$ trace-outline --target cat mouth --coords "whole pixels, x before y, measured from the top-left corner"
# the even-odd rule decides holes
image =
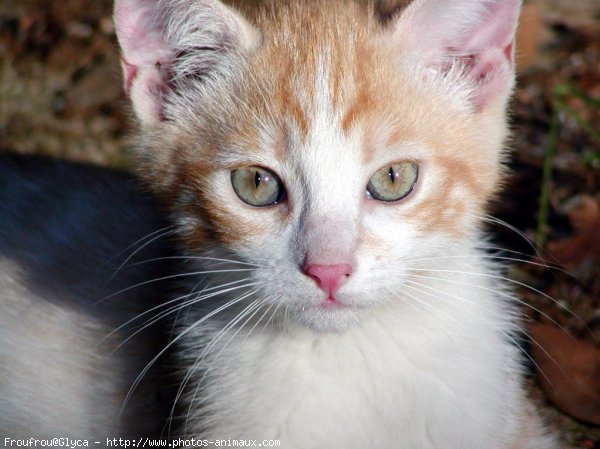
[[[332,298],[328,296],[323,295],[318,298],[316,298],[304,304],[296,317],[298,318],[301,323],[314,330],[321,332],[336,332],[345,330],[349,326],[356,324],[360,317],[362,307],[352,301],[351,297],[337,295]]]
[[[344,304],[337,300],[334,296],[330,294],[328,298],[324,300],[320,303],[319,307],[323,309],[333,310],[342,309],[348,308],[348,305]]]

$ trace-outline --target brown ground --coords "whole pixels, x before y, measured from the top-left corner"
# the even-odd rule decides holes
[[[558,304],[537,293],[523,288],[520,293],[538,312],[529,312],[535,322],[550,322],[548,315],[579,340],[600,348],[592,333],[600,340],[600,130],[600,105],[591,103],[586,96],[600,100],[600,0],[539,0],[529,1],[522,25],[521,46],[521,73],[514,108],[515,151],[511,164],[514,174],[492,213],[520,230],[537,243],[546,262],[564,265],[571,274],[522,263],[511,268],[511,276],[538,289],[556,300]],[[0,0],[0,151],[46,154],[122,167],[128,167],[126,136],[129,128],[127,103],[122,93],[114,32],[111,21],[111,0]],[[551,423],[559,428],[568,445],[577,448],[600,448],[600,428],[586,425],[566,416],[549,405],[545,395],[534,384],[531,394],[542,404]],[[528,243],[511,230],[498,226],[493,229],[499,245],[525,254],[517,257],[537,262]],[[592,352],[583,362],[584,368],[596,367],[591,386],[600,397],[600,356]],[[538,221],[541,190],[547,190],[548,217]],[[581,404],[563,404],[572,400],[572,393],[555,400],[580,415]],[[557,85],[565,91],[564,95],[556,95]],[[548,176],[542,178],[545,162]],[[571,91],[573,87],[582,91],[583,95]],[[548,351],[554,351],[551,338]],[[564,311],[566,305],[574,314]],[[546,338],[542,330],[540,341]]]

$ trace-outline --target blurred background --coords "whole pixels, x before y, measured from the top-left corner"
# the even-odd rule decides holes
[[[550,424],[560,429],[566,447],[600,449],[600,55],[600,0],[529,0],[524,5],[517,47],[519,76],[517,91],[512,105],[513,149],[506,189],[489,211],[499,222],[490,226],[496,245],[505,249],[503,256],[514,260],[508,271],[521,295],[530,306],[523,309],[530,318],[531,394],[542,407]],[[0,151],[50,155],[129,170],[127,134],[132,129],[128,104],[123,94],[117,48],[111,16],[111,0],[0,0]]]

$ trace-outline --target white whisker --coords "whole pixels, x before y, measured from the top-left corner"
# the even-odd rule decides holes
[[[140,246],[127,257],[115,270],[108,280],[107,284],[109,283],[116,277],[123,267],[125,267],[130,260],[139,252],[149,245],[157,240],[169,235],[172,235],[176,232],[171,230],[172,231],[167,231],[156,236],[150,239]]]
[[[524,259],[490,254],[471,254],[469,255],[455,255],[433,256],[407,258],[403,258],[402,261],[406,261],[415,262],[431,260],[462,259],[472,259],[476,260],[480,259],[489,260],[497,260],[522,263],[558,271],[573,277],[573,275],[561,267],[539,262],[536,262]]]
[[[409,293],[405,291],[402,291],[402,295],[405,295],[421,304],[422,305],[431,309],[435,310],[443,315],[457,325],[461,329],[465,329],[464,324],[446,312],[435,308],[433,305],[429,304],[416,296]],[[420,291],[414,287],[410,285],[404,285],[407,287],[412,288],[418,291]]]
[[[111,356],[130,340],[145,329],[169,315],[175,312],[208,299],[243,288],[255,285],[255,283],[248,283],[210,293],[211,294],[203,294],[196,296],[192,299],[188,300],[162,311],[144,322],[141,326],[118,345],[110,352]],[[188,294],[177,298],[140,314],[117,328],[108,335],[110,335],[116,332],[142,316],[158,308],[164,307],[166,304],[183,299],[187,297],[194,296],[194,294]],[[225,285],[231,285],[231,283]]]
[[[465,312],[473,316],[477,317],[477,319],[493,328],[495,330],[501,333],[519,348],[519,349],[534,365],[551,386],[553,384],[538,364],[517,341],[512,335],[485,319],[480,315],[476,314],[467,308],[462,308]],[[406,281],[414,285],[405,285],[408,287],[439,300],[448,301],[445,297],[454,298],[462,302],[473,303],[459,296],[450,294],[441,290],[411,281]],[[536,342],[534,343],[553,360],[554,360],[541,345]],[[441,297],[421,289],[423,288],[434,291],[442,295]],[[420,287],[415,287],[416,285]]]
[[[229,270],[214,270],[198,271],[194,272],[184,273],[161,277],[142,282],[129,287],[123,289],[111,294],[97,301],[94,305],[96,305],[111,298],[124,293],[133,289],[137,288],[153,283],[174,279],[192,276],[196,276],[210,274],[229,273],[233,273],[253,271],[253,269],[233,269]]]
[[[486,222],[499,225],[504,227],[508,229],[516,234],[520,237],[530,246],[537,256],[543,259],[543,257],[540,253],[536,245],[525,233],[514,226],[498,218],[488,214],[480,214],[474,213],[474,216],[483,221]]]
[[[168,260],[203,261],[211,261],[224,263],[228,263],[258,268],[266,268],[265,266],[248,262],[238,260],[230,259],[219,258],[199,256],[194,256],[188,255],[186,256],[168,256],[149,259],[142,261],[136,262],[127,266],[133,266],[145,264],[159,261]]]
[[[258,325],[273,307],[274,305],[275,304],[271,304],[256,322],[246,335],[243,341],[244,342],[246,342],[250,335],[255,329]]]
[[[200,365],[201,365],[211,350],[226,333],[233,328],[243,319],[247,316],[246,320],[242,323],[229,339],[221,348],[215,356],[209,366],[206,367],[202,376],[198,382],[194,391],[194,393],[189,403],[188,411],[186,416],[186,420],[184,426],[184,433],[187,432],[188,419],[191,413],[191,410],[196,399],[199,389],[211,368],[212,368],[220,356],[238,334],[258,312],[264,303],[263,299],[259,298],[252,303],[246,308],[228,325],[226,330],[219,332],[220,336],[209,343],[200,359],[192,368],[193,371]]]
[[[175,226],[171,225],[172,226],[167,226],[160,229],[154,231],[139,239],[118,253],[113,256],[104,263],[107,263],[117,258],[131,249],[148,239],[151,238],[157,234],[165,232],[165,234],[170,231],[174,230]]]
[[[564,310],[581,323],[592,333],[585,321],[567,307],[555,299],[543,292],[529,285],[519,281],[502,276],[490,274],[491,273],[482,273],[454,270],[432,269],[411,268],[410,271],[419,271],[432,273],[437,272],[441,273],[458,274],[478,276],[500,280],[521,286],[542,296],[550,300],[560,308]]]
[[[147,372],[151,367],[169,348],[199,325],[212,317],[243,300],[247,296],[242,296],[235,299],[231,300],[205,315],[200,319],[195,322],[182,332],[175,338],[166,344],[164,348],[155,356],[151,360],[142,370],[135,380],[127,393],[119,412],[119,417],[121,417],[133,393]]]
[[[276,315],[283,303],[282,301],[278,301],[276,306],[274,310],[265,324],[261,330],[261,334],[263,334],[266,329],[270,324]]]
[[[528,307],[537,312],[549,320],[554,324],[560,327],[560,324],[550,316],[544,312],[522,300],[517,297],[504,292],[481,285],[465,282],[454,279],[440,278],[438,277],[407,274],[406,277],[439,281],[449,282],[455,284],[462,285],[475,288],[480,289],[491,292],[500,296],[508,298],[524,306]],[[528,316],[522,312],[519,313],[528,319]]]

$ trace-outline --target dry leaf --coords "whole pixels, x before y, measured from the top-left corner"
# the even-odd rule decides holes
[[[600,250],[600,207],[595,199],[588,195],[579,195],[568,200],[562,208],[568,216],[574,231],[574,235],[567,239],[548,243],[548,251],[552,258],[561,264],[568,265],[572,265],[580,263],[589,258],[597,257]]]
[[[532,340],[531,355],[537,365],[536,369],[539,381],[548,398],[560,409],[570,416],[589,423],[600,425],[600,350],[585,342],[577,339],[565,332],[551,325],[538,325],[532,325],[529,329]]]

